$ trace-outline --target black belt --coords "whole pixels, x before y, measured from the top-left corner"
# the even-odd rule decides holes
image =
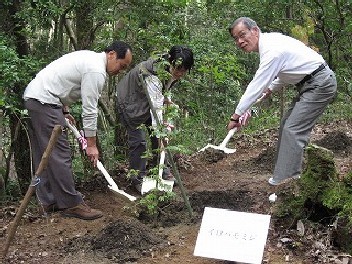
[[[315,70],[310,74],[306,75],[301,81],[294,85],[297,87],[301,86],[302,85],[307,81],[309,80],[315,75],[319,72],[323,70],[327,65],[327,63],[325,62],[322,64]]]

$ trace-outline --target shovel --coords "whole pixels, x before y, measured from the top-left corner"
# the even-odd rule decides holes
[[[164,191],[171,192],[173,188],[174,182],[175,181],[169,180],[165,180],[162,178],[163,170],[165,159],[165,149],[162,141],[166,139],[161,139],[160,148],[160,152],[159,169],[158,178],[156,179],[148,177],[144,177],[143,180],[141,190],[141,194],[147,193],[148,192],[153,189],[157,189],[161,191]],[[158,116],[155,108],[154,108],[152,100],[147,87],[146,86],[145,81],[142,75],[140,73],[139,77],[145,93],[150,107],[151,112],[157,125],[160,127],[161,125],[161,121]],[[171,154],[171,152],[169,156],[170,158]]]
[[[224,140],[223,140],[219,146],[217,146],[210,144],[207,145],[198,151],[198,152],[202,152],[209,148],[222,151],[226,154],[231,154],[236,152],[236,149],[231,149],[226,147],[226,145],[231,137],[235,134],[234,133],[238,131],[238,127],[234,127],[228,131],[227,135]],[[251,115],[250,110],[249,110],[239,118],[241,122],[241,118],[245,120],[244,123],[248,120]],[[256,104],[260,102],[266,97],[266,93],[261,94],[263,95],[254,103]]]
[[[166,155],[163,143],[161,141],[161,149],[159,167],[159,176],[158,189],[162,191],[171,192],[173,188],[174,182],[173,180],[166,180],[162,178],[164,168],[165,156]]]
[[[102,173],[107,181],[109,185],[108,184],[109,189],[128,198],[131,201],[135,201],[137,198],[133,196],[128,194],[122,190],[118,188],[117,184],[115,182],[109,174],[101,162],[98,159],[97,163],[97,167]],[[66,117],[66,123],[77,139],[80,143],[83,151],[87,147],[87,143],[86,140],[77,129],[74,125],[70,123],[68,119]]]
[[[229,140],[234,134],[238,129],[237,127],[236,127],[229,130],[227,135],[220,145],[218,146],[210,144],[207,145],[198,151],[198,152],[202,152],[209,148],[211,148],[222,151],[227,154],[231,154],[236,152],[236,149],[227,148],[226,145],[227,144]]]
[[[174,182],[173,180],[165,180],[162,178],[165,160],[165,155],[166,155],[163,143],[161,141],[160,148],[161,149],[160,156],[159,165],[158,178],[157,180],[153,178],[148,177],[144,177],[142,183],[141,194],[147,193],[153,189],[157,189],[161,191],[170,192],[171,192],[173,188]]]

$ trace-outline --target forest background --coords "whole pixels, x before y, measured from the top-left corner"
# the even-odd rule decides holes
[[[195,56],[195,66],[173,93],[173,99],[180,107],[180,111],[173,115],[177,130],[170,135],[174,150],[183,153],[191,153],[209,143],[219,143],[226,133],[225,127],[235,106],[258,66],[258,54],[245,54],[236,48],[227,28],[239,16],[248,16],[255,19],[263,32],[279,32],[299,39],[323,55],[330,66],[336,73],[338,81],[338,96],[318,122],[352,118],[351,98],[352,94],[352,4],[350,0],[312,0],[302,1],[280,0],[245,1],[229,0],[218,1],[188,0],[131,1],[91,0],[3,0],[0,4],[0,89],[0,117],[0,190],[2,198],[15,199],[25,192],[33,172],[27,126],[28,117],[23,106],[22,94],[26,86],[39,70],[52,61],[66,53],[83,49],[101,51],[114,40],[124,40],[133,47],[133,66],[151,56],[165,52],[173,45],[179,44],[186,45],[193,49]],[[126,134],[115,113],[115,85],[123,74],[108,81],[100,102],[99,127],[99,145],[103,162],[107,169],[112,169],[126,160]],[[248,134],[268,128],[277,127],[284,108],[294,93],[291,88],[286,90],[262,105],[246,130]],[[89,167],[82,162],[75,140],[71,138],[75,155],[73,164],[76,177],[83,181],[90,177]],[[73,115],[80,121],[80,104],[73,106]]]

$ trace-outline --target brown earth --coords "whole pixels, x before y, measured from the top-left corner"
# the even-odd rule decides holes
[[[352,263],[349,255],[344,253],[335,246],[329,227],[302,219],[305,229],[305,236],[299,236],[296,221],[277,217],[274,213],[286,192],[295,192],[294,183],[290,183],[278,192],[277,188],[270,187],[267,181],[272,172],[277,136],[277,130],[269,130],[255,135],[237,134],[227,147],[238,149],[234,154],[224,155],[216,151],[208,151],[190,156],[180,156],[177,161],[181,176],[194,212],[192,218],[186,209],[178,186],[174,188],[176,195],[171,202],[161,203],[155,216],[151,217],[136,203],[130,202],[107,188],[103,179],[99,174],[93,181],[78,186],[88,204],[103,211],[105,217],[92,221],[87,221],[62,217],[59,212],[50,214],[45,217],[39,215],[34,201],[28,208],[19,226],[4,263],[153,263],[157,264],[168,263],[235,263],[222,260],[210,259],[192,256],[201,222],[203,211],[205,206],[271,215],[271,220],[268,237],[263,256],[263,263]],[[352,122],[342,121],[327,125],[317,125],[312,134],[312,142],[334,151],[337,170],[341,177],[352,170]],[[7,204],[2,206],[0,214],[1,218],[0,244],[4,245],[10,224],[14,217],[17,204],[11,205]],[[124,179],[126,170],[122,166],[112,173],[119,186],[134,195]],[[279,194],[277,203],[269,203],[268,196],[274,192]]]

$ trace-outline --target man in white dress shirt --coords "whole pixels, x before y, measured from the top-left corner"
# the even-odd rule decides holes
[[[242,96],[228,124],[228,129],[241,126],[238,121],[240,116],[246,112],[264,92],[268,96],[273,92],[277,91],[288,85],[295,85],[298,92],[284,116],[280,125],[275,165],[273,176],[269,180],[269,184],[274,185],[280,184],[291,178],[299,178],[301,174],[304,149],[308,142],[312,130],[319,117],[327,106],[333,99],[336,93],[337,84],[334,72],[328,66],[321,55],[307,46],[302,42],[293,38],[277,33],[262,33],[256,22],[247,17],[240,17],[229,28],[229,32],[234,39],[236,46],[246,52],[259,52],[260,62],[258,70]]]

